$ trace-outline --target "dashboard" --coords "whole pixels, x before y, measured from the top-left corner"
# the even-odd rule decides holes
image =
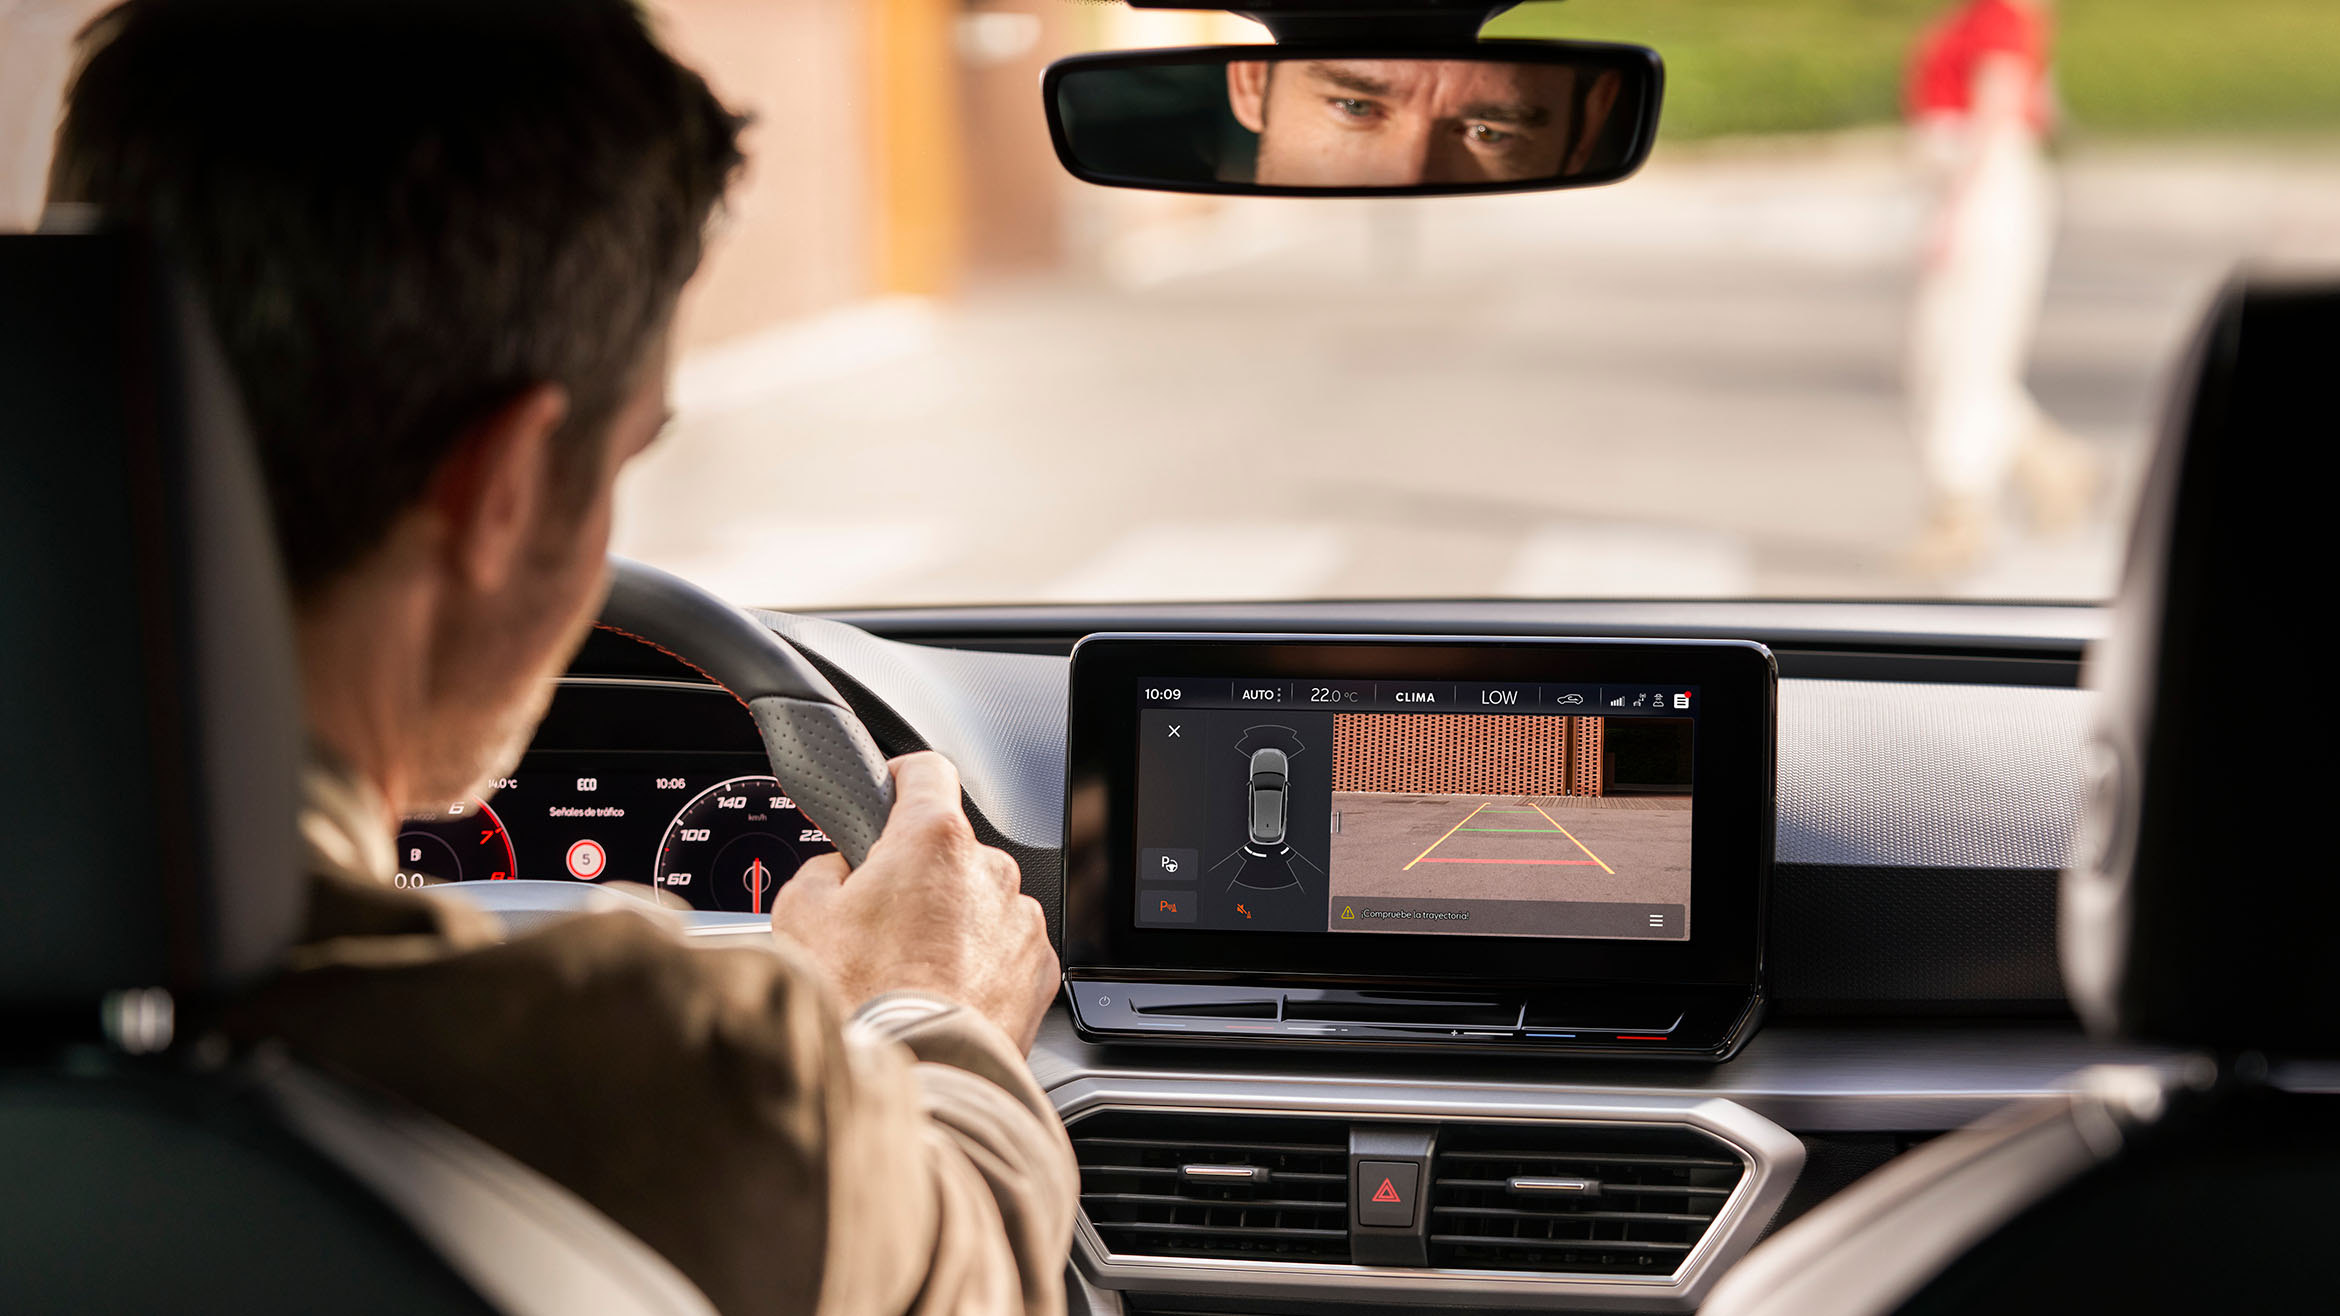
[[[1068,795],[1073,643],[1092,630],[1131,629],[1172,633],[1348,634],[1367,615],[1387,634],[1588,635],[1754,640],[1769,647],[1778,669],[1768,905],[1758,954],[1771,1019],[2070,1021],[2055,961],[2055,879],[2080,814],[2089,694],[2076,688],[2080,649],[2101,621],[2094,609],[1939,605],[1387,605],[1330,604],[1155,609],[956,609],[832,618],[758,613],[828,673],[888,753],[933,747],[958,763],[977,834],[1015,855],[1061,949],[1076,950],[1080,881],[1067,875],[1095,857],[1065,846],[1089,797]],[[633,642],[601,633],[580,653],[520,773],[592,762],[595,775],[657,777],[692,754],[723,755],[714,772],[753,771],[762,749],[747,711],[682,664]],[[578,820],[546,818],[541,842],[514,834],[524,877],[559,877]],[[679,789],[644,808],[644,830],[664,830],[688,799]],[[621,881],[653,876],[655,841],[619,861]],[[688,766],[671,771],[689,784],[707,781]],[[1147,676],[1211,676],[1200,668]]]
[[[1044,1026],[1031,1067],[1067,1122],[1084,1173],[1072,1292],[1076,1312],[1270,1310],[1314,1316],[1379,1304],[1491,1309],[1688,1311],[1756,1239],[1910,1146],[2024,1098],[2069,1092],[2088,1065],[2177,1066],[2173,1053],[2088,1039],[2063,1001],[2055,945],[2056,876],[2080,814],[2090,695],[2076,687],[2081,650],[2102,623],[2095,609],[1935,605],[1438,603],[917,610],[821,617],[757,614],[828,674],[888,753],[933,747],[958,762],[977,834],[1012,853],[1049,920],[1073,989]],[[1609,786],[1648,787],[1697,820],[1751,774],[1699,756],[1734,678],[1643,664],[1597,671],[1418,669],[1387,647],[1407,635],[1513,639],[1511,663],[1563,636],[1762,644],[1777,663],[1768,709],[1769,787],[1754,861],[1705,870],[1745,838],[1691,836],[1687,901],[1643,887],[1631,937],[1513,923],[1497,935],[1344,930],[1330,888],[1302,869],[1297,907],[1281,910],[1170,875],[1247,848],[1336,870],[1330,758],[1308,761],[1343,714],[1419,718],[1428,682],[1444,710],[1515,689],[1519,717],[1583,717],[1570,692],[1653,726],[1689,714],[1692,770],[1608,771]],[[512,789],[493,798],[523,878],[561,877],[578,839],[601,844],[607,881],[657,882],[666,836],[714,812],[687,885],[662,889],[709,919],[750,921],[702,876],[819,852],[768,792],[717,812],[688,805],[763,768],[752,720],[740,705],[664,655],[604,634],[581,653]],[[1759,1007],[1686,1054],[1658,1055],[1640,1016],[1611,1015],[1613,1046],[1539,1051],[1516,1037],[1537,994],[1566,984],[1581,1002],[1641,1010],[1649,987],[1759,993]],[[1207,768],[1138,753],[1143,730],[1166,736],[1166,709],[1230,715],[1232,724]],[[1116,690],[1076,673],[1075,642],[1111,630],[1217,645],[1104,664]],[[1267,670],[1240,660],[1239,636],[1324,645],[1374,632],[1382,651]],[[1401,857],[1484,858],[1521,843],[1541,858],[1583,858],[1549,834],[1456,833]],[[1422,1025],[1489,1008],[1512,1011],[1495,1046],[1423,1046]],[[1745,938],[1745,978],[1664,961],[1718,930]],[[2278,1077],[2298,1090],[2340,1091],[2340,1065],[2291,1065]],[[1527,796],[1548,811],[1569,778],[1459,792]],[[1285,1022],[1351,1032],[1346,1046],[1257,1033]],[[1655,831],[1630,841],[1654,884],[1671,862]],[[1532,813],[1623,873],[1606,839]],[[1303,742],[1247,743],[1247,729],[1273,723]],[[1195,901],[1192,924],[1159,908],[1165,889]],[[1753,886],[1761,918],[1737,921],[1729,902]],[[795,837],[792,854],[757,852],[755,836]],[[1342,992],[1372,999],[1382,1016],[1360,1020]],[[1390,906],[1454,894],[1389,890]],[[1132,1018],[1187,1025],[1137,1037]]]

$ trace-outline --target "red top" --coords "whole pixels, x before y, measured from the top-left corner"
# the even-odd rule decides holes
[[[1943,113],[1964,115],[1972,111],[1974,75],[1987,57],[2006,54],[2019,60],[2029,85],[2028,117],[2036,131],[2046,132],[2050,118],[2047,77],[2052,35],[2049,18],[2041,7],[2015,0],[1969,0],[1924,33],[1911,63],[1905,97],[1906,111],[1914,118]]]

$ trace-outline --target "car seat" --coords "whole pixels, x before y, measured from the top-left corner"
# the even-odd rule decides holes
[[[709,1314],[706,1299],[665,1260],[557,1184],[438,1120],[269,1052],[234,1054],[205,1027],[216,1005],[271,973],[299,930],[305,886],[294,838],[301,732],[289,613],[255,460],[224,367],[202,317],[142,241],[117,234],[0,235],[1,610],[9,629],[0,656],[0,812],[9,842],[0,927],[0,1311],[83,1311]]]
[[[2332,440],[2331,364],[2340,353],[2340,287],[2258,282],[2228,289],[2199,338],[2147,481],[2109,632],[2086,663],[2097,701],[2085,826],[2062,884],[2060,942],[2068,995],[2092,1034],[2180,1048],[2166,1066],[2083,1071],[2071,1097],[2023,1104],[1901,1157],[1784,1229],[1734,1267],[1701,1311],[1710,1314],[2329,1310],[2333,1183],[2340,1180],[2340,1070],[2324,1062],[2340,1055],[2340,930],[2324,800],[2331,715],[2311,626],[2328,595],[2330,499],[2305,469]]]

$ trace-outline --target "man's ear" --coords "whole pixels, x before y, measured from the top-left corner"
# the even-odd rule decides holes
[[[1619,72],[1612,70],[1601,73],[1594,81],[1587,94],[1584,111],[1585,119],[1582,131],[1578,135],[1577,144],[1565,166],[1564,173],[1572,175],[1584,171],[1599,144],[1622,91],[1623,77]]]
[[[1267,61],[1248,60],[1231,62],[1225,66],[1230,111],[1243,127],[1256,134],[1264,131],[1265,123],[1264,101],[1269,79]]]
[[[442,462],[428,488],[426,502],[443,527],[443,556],[446,567],[467,587],[482,594],[498,591],[510,581],[541,532],[552,472],[553,436],[569,413],[567,390],[556,384],[538,383],[524,388],[475,423]]]

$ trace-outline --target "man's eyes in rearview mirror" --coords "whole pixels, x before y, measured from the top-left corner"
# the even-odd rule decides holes
[[[1617,181],[1641,165],[1654,137],[1662,71],[1647,48],[1596,43],[1506,41],[1430,53],[1324,46],[1282,59],[1256,44],[1169,52],[1113,51],[1071,57],[1051,65],[1042,85],[1057,154],[1074,176],[1103,185],[1228,194],[1435,195],[1588,186]]]

